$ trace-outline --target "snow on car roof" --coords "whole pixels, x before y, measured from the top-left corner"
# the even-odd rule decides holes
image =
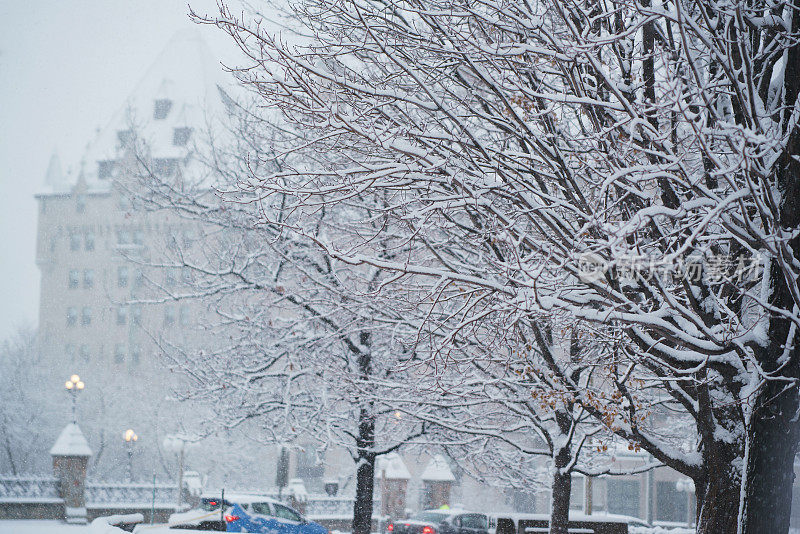
[[[606,522],[610,522],[646,524],[643,520],[630,516],[600,512],[594,513],[590,515],[577,511],[569,510],[569,521]],[[544,513],[499,513],[491,515],[496,519],[510,519],[516,523],[521,520],[549,520],[551,515]]]
[[[482,513],[479,512],[468,510],[461,508],[450,508],[446,509],[430,509],[421,511],[418,513],[437,513],[447,515],[451,515],[469,513]]]

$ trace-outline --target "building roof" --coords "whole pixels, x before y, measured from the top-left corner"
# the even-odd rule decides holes
[[[72,166],[67,176],[60,177],[58,172],[48,170],[44,193],[66,193],[82,178],[85,182],[88,192],[104,191],[110,189],[111,177],[100,173],[101,162],[116,161],[125,154],[121,134],[132,129],[136,131],[137,139],[145,142],[152,158],[176,159],[185,160],[190,151],[191,142],[186,147],[173,143],[176,128],[192,128],[194,138],[220,117],[226,115],[226,107],[230,102],[227,93],[233,85],[233,78],[224,72],[221,64],[196,29],[187,29],[175,34],[108,122],[88,145],[78,166]],[[156,114],[157,101],[162,103],[160,116]]]
[[[53,190],[62,190],[65,186],[65,174],[62,172],[60,160],[58,154],[54,151],[50,159],[45,177],[45,185]]]
[[[375,472],[375,478],[381,478],[385,476],[386,479],[401,480],[409,480],[411,475],[404,461],[400,455],[396,453],[390,453],[386,455],[378,457],[376,461]]]
[[[422,474],[421,479],[425,481],[446,481],[453,482],[455,481],[455,477],[446,459],[440,454],[436,454],[431,460],[426,467]]]
[[[64,428],[50,451],[51,456],[71,456],[88,457],[92,455],[92,452],[85,437],[77,424],[71,423]]]

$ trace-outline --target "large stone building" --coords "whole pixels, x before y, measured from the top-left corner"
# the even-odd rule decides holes
[[[107,371],[134,375],[152,368],[154,340],[167,331],[172,335],[190,324],[190,308],[169,302],[152,303],[181,282],[182,273],[169,269],[148,269],[147,265],[158,261],[159,255],[174,240],[188,246],[196,234],[195,226],[167,213],[148,213],[132,208],[129,191],[121,190],[116,179],[123,168],[135,131],[151,146],[155,172],[174,175],[191,156],[192,134],[203,127],[206,116],[222,105],[211,58],[203,42],[192,33],[175,37],[107,127],[98,133],[78,166],[63,174],[55,157],[51,162],[46,179],[46,191],[38,195],[39,211],[37,260],[41,273],[41,294],[39,324],[42,347],[47,357],[79,372]],[[140,306],[129,303],[142,300]]]
[[[172,388],[180,382],[165,364],[161,347],[164,343],[179,345],[187,338],[198,338],[197,322],[203,305],[169,298],[185,284],[188,273],[166,264],[167,252],[177,247],[190,250],[199,230],[196,224],[167,211],[153,212],[134,208],[124,175],[132,166],[134,138],[146,144],[154,173],[176,177],[192,164],[194,140],[218,113],[224,113],[222,69],[201,38],[194,31],[176,34],[111,120],[90,143],[80,161],[63,173],[56,157],[51,158],[43,190],[37,197],[39,207],[36,261],[41,273],[39,319],[39,345],[42,356],[54,373],[47,390],[57,390],[71,374],[78,373],[86,384],[79,403],[80,419],[95,452],[92,460],[104,476],[118,476],[126,470],[122,434],[128,428],[136,429],[141,438],[137,444],[137,458],[144,470],[171,463],[159,446],[162,439],[186,421],[187,407],[172,400]]]

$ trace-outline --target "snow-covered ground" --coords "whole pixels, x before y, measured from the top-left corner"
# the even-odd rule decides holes
[[[57,521],[35,520],[0,520],[0,534],[97,534],[97,529],[93,530],[92,525],[68,525],[62,522]],[[143,534],[174,534],[178,532],[182,534],[190,534],[199,532],[202,534],[208,534],[208,531],[178,530],[170,530],[164,525],[143,525],[136,530]]]
[[[696,530],[694,529],[679,527],[674,528],[656,527],[641,527],[631,526],[629,529],[629,534],[696,534]]]
[[[0,534],[95,534],[90,525],[67,525],[61,522],[55,521],[29,520],[15,521],[0,521]],[[136,530],[140,534],[173,534],[177,532],[188,534],[195,532],[208,533],[201,531],[182,530],[178,531],[168,529],[165,525],[143,525]],[[633,534],[694,534],[694,530],[686,529],[664,529],[656,527],[655,529],[632,527],[630,531]]]
[[[59,521],[33,520],[2,520],[0,523],[0,534],[91,534],[91,528],[87,525],[67,525]]]

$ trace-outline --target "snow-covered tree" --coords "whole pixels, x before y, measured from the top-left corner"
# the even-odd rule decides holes
[[[344,205],[384,216],[387,223],[373,232],[351,226],[320,236],[298,222],[283,224],[318,243],[331,258],[347,264],[384,270],[397,291],[429,296],[419,302],[426,319],[451,347],[487,318],[523,333],[574,400],[614,431],[696,482],[699,532],[784,532],[788,529],[793,461],[797,449],[800,358],[797,349],[800,302],[799,162],[800,22],[798,2],[649,0],[563,0],[455,2],[435,0],[301,0],[291,5],[308,39],[292,46],[223,8],[218,18],[204,20],[226,29],[253,61],[237,74],[263,101],[265,109],[278,109],[306,140],[306,154],[328,154],[327,166],[295,164],[268,177],[254,172],[239,178],[239,194],[269,204],[280,198],[286,214]],[[538,324],[550,318],[594,323],[613,344],[606,367],[610,387],[603,399],[572,379]],[[698,444],[690,450],[660,438],[647,425],[647,394],[656,387],[692,421]],[[388,259],[380,251],[402,245],[416,253]],[[271,210],[263,210],[264,222],[276,222]]]
[[[58,424],[65,421],[59,418],[58,403],[49,395],[40,395],[32,386],[46,380],[49,372],[43,368],[37,345],[36,331],[30,328],[20,328],[15,334],[0,344],[0,472],[13,475],[47,473],[49,468],[49,458],[48,451],[59,430]]]
[[[165,355],[188,380],[181,398],[203,401],[215,409],[210,428],[256,425],[264,442],[286,446],[312,442],[323,451],[340,447],[349,452],[355,465],[354,533],[367,534],[371,531],[376,457],[396,450],[424,433],[425,423],[415,420],[397,420],[385,382],[402,379],[404,361],[413,358],[407,339],[414,334],[399,303],[381,298],[377,291],[388,277],[382,270],[333,261],[314,244],[314,239],[353,219],[360,225],[371,217],[376,233],[382,220],[359,208],[311,210],[297,215],[309,233],[310,239],[285,230],[281,218],[282,200],[256,205],[247,195],[222,199],[216,192],[233,188],[240,176],[278,164],[269,153],[277,130],[249,124],[250,114],[240,107],[235,113],[233,145],[208,137],[208,145],[198,146],[194,166],[175,177],[155,173],[143,144],[138,148],[129,171],[119,182],[130,191],[138,209],[166,210],[196,224],[201,231],[190,245],[175,241],[144,264],[151,269],[180,270],[183,282],[174,288],[164,287],[150,301],[195,301],[203,311],[199,326],[205,332],[196,342],[159,340]],[[262,210],[275,212],[277,220],[262,225]],[[398,256],[402,250],[384,250],[386,257]]]

